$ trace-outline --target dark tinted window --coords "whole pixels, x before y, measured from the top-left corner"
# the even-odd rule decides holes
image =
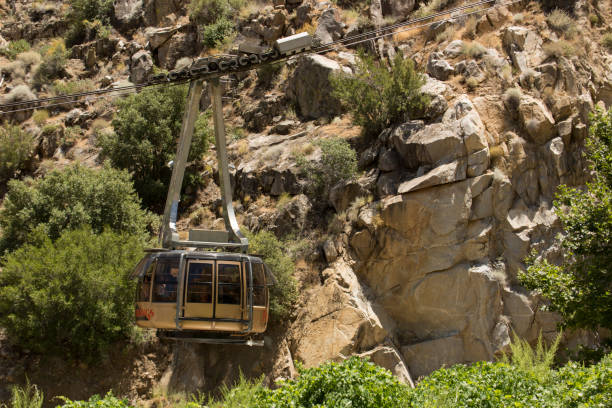
[[[264,271],[263,264],[253,263],[252,265],[253,277],[253,302],[255,306],[266,306],[266,296],[265,275]]]
[[[179,265],[179,260],[158,260],[157,266],[155,272],[153,292],[153,302],[176,302],[177,284]]]
[[[208,263],[190,263],[189,268],[187,294],[187,302],[196,303],[212,303],[212,293],[213,283],[212,279],[213,275],[213,265]]]
[[[146,302],[150,301],[150,295],[151,283],[154,269],[157,263],[153,262],[146,271],[141,281],[138,286],[137,301],[142,301]]]
[[[240,297],[241,292],[240,287],[240,267],[236,264],[228,264],[218,263],[218,296],[217,303],[222,304],[228,304],[239,305],[241,304]]]

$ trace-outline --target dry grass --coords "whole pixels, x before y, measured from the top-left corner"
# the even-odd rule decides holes
[[[492,159],[496,159],[496,158],[505,156],[505,152],[503,147],[500,145],[495,145],[497,146],[492,146],[489,148],[490,158]]]
[[[603,35],[601,41],[602,46],[606,48],[609,52],[612,52],[612,32],[610,32]]]
[[[32,118],[36,125],[40,127],[40,126],[44,125],[49,118],[49,116],[50,116],[48,111],[43,109],[44,110],[36,110],[33,114]]]
[[[361,14],[357,9],[353,8],[345,10],[342,10],[341,14],[341,18],[344,23],[348,25],[352,25],[358,21],[361,15]]]
[[[23,62],[24,66],[28,68],[38,64],[42,61],[42,57],[41,56],[38,52],[34,51],[27,51],[21,53],[17,55],[17,60]]]
[[[478,20],[476,16],[472,15],[467,20],[465,24],[464,32],[463,33],[463,37],[466,38],[473,40],[475,38],[477,25]]]
[[[517,13],[513,15],[513,22],[516,24],[520,24],[524,21],[524,17],[525,18],[523,13]]]
[[[305,23],[296,33],[306,32],[311,35],[314,35],[315,32],[317,27],[316,28],[316,24],[309,23]]]
[[[291,195],[287,192],[283,192],[279,197],[276,203],[276,207],[278,211],[279,210],[283,209],[290,203],[292,199]]]
[[[508,84],[511,84],[513,80],[513,73],[511,64],[507,64],[502,67],[500,75],[503,80]]]
[[[546,17],[546,21],[551,29],[552,29],[559,33],[563,33],[565,35],[571,31],[576,31],[576,24],[574,20],[570,17],[568,13],[564,11],[559,9],[555,9]]]
[[[464,44],[461,51],[462,55],[463,55],[469,58],[475,58],[477,59],[482,57],[486,51],[486,48],[481,44],[477,42],[473,42]]]
[[[456,33],[456,29],[454,25],[450,25],[452,26],[447,27],[443,32],[437,35],[435,40],[438,44],[439,43],[446,41],[450,41],[454,39]]]
[[[516,88],[510,88],[506,90],[503,96],[503,99],[506,106],[510,111],[514,111],[518,110],[522,96],[520,89]]]
[[[557,41],[548,43],[543,46],[543,50],[548,57],[553,57],[557,58],[562,57],[570,57],[576,54],[576,50],[572,44],[564,40],[559,40]]]
[[[480,83],[477,78],[473,77],[469,77],[465,82],[466,85],[469,91],[473,91],[478,87]]]

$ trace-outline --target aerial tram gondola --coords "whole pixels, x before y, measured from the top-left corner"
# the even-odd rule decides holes
[[[190,69],[202,73],[210,73],[208,84],[212,103],[215,138],[225,231],[190,230],[187,240],[180,240],[176,225],[181,188],[203,87],[203,79],[191,79],[188,97],[166,202],[159,239],[161,248],[149,250],[133,271],[133,277],[138,279],[135,312],[136,324],[142,328],[156,328],[160,337],[201,343],[263,345],[263,341],[255,337],[266,330],[269,312],[269,285],[274,284],[274,277],[259,257],[248,254],[248,240],[240,231],[233,208],[222,107],[222,98],[219,76],[225,73],[223,67],[239,66],[244,57],[238,57],[237,63],[202,60]],[[279,56],[285,57],[310,48],[311,38],[306,32],[277,40],[270,57],[258,56],[257,60],[273,59]]]

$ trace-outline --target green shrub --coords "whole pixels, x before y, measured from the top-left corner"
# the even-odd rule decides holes
[[[354,122],[363,127],[366,134],[372,136],[377,136],[382,130],[391,125],[406,120],[408,116],[425,108],[429,100],[419,91],[425,81],[424,76],[416,70],[412,59],[404,59],[400,54],[397,54],[392,65],[391,73],[384,65],[377,64],[372,57],[361,54],[357,63],[358,69],[354,76],[343,73],[332,74],[330,78],[334,91],[333,93],[353,115]]]
[[[576,50],[572,44],[564,40],[560,40],[552,42],[546,43],[543,48],[544,53],[549,57],[559,58],[560,57],[570,57],[576,54]]]
[[[96,85],[93,81],[89,79],[83,80],[76,80],[67,82],[60,80],[54,81],[52,87],[52,91],[54,95],[64,95],[68,94],[79,93],[89,91],[96,89]]]
[[[142,199],[144,205],[158,211],[162,211],[172,170],[167,164],[175,158],[177,139],[180,132],[187,91],[186,86],[170,86],[144,90],[139,93],[117,101],[118,110],[111,124],[115,131],[99,135],[98,143],[102,150],[101,154],[109,158],[115,167],[129,170],[133,177],[135,188]],[[208,123],[209,114],[202,114],[197,121],[188,159],[191,165],[186,168],[183,187],[199,182],[198,168],[213,136]]]
[[[32,384],[27,379],[25,387],[15,386],[11,386],[11,393],[10,408],[41,408],[44,401],[44,394],[37,386]],[[0,406],[4,406],[2,403]]]
[[[301,370],[300,375],[297,379],[284,382],[279,388],[272,390],[264,388],[258,391],[254,407],[273,407],[278,408],[301,407],[305,408],[314,407],[338,408],[343,407],[376,408],[403,408],[408,406],[410,391],[408,387],[400,383],[389,371],[357,357],[352,357],[340,363],[328,362],[316,368]]]
[[[293,310],[294,304],[297,299],[297,282],[293,276],[294,272],[294,262],[287,253],[285,243],[277,239],[275,235],[267,231],[261,231],[255,234],[247,233],[249,241],[249,252],[260,255],[275,277],[277,281],[275,285],[270,288],[270,314],[271,320],[282,320],[287,318]]]
[[[504,353],[503,360],[505,363],[510,364],[525,372],[531,373],[542,382],[548,380],[555,357],[562,335],[558,334],[554,342],[548,348],[544,343],[540,332],[535,348],[532,348],[528,342],[519,338],[515,333],[513,340],[510,346],[510,356]]]
[[[321,157],[319,162],[306,162],[302,157],[298,157],[298,164],[305,175],[311,182],[311,192],[313,195],[325,197],[329,191],[329,189],[342,180],[348,180],[355,176],[357,172],[357,156],[355,151],[346,140],[339,138],[319,139],[313,144],[321,148]]]
[[[64,73],[68,54],[63,40],[54,40],[46,49],[43,55],[43,59],[41,63],[34,74],[33,81],[34,85],[40,88],[54,79],[61,77]]]
[[[610,282],[610,276],[612,272],[612,219],[612,109],[606,113],[599,111],[591,118],[590,136],[587,143],[589,166],[594,178],[583,190],[561,185],[554,203],[555,211],[561,222],[564,232],[558,239],[558,243],[563,250],[564,260],[561,265],[554,265],[543,259],[532,261],[526,273],[519,273],[519,280],[529,289],[536,290],[550,300],[550,308],[563,316],[565,325],[571,327],[596,329],[600,327],[612,329],[612,296]]]
[[[203,44],[210,48],[214,48],[223,43],[226,38],[227,37],[234,32],[234,23],[226,18],[222,17],[215,22],[207,25],[203,27],[202,32],[202,38]]]
[[[41,353],[66,353],[73,357],[90,361],[100,357],[100,353],[111,343],[126,337],[132,328],[134,283],[129,277],[132,269],[143,254],[143,241],[140,237],[108,230],[98,235],[90,229],[81,229],[73,231],[66,231],[54,242],[43,234],[37,233],[31,238],[32,244],[28,244],[8,255],[0,275],[0,325],[6,329],[8,337],[14,344]]]
[[[612,32],[611,32],[604,34],[602,37],[601,44],[610,52],[612,52]]]
[[[32,134],[23,130],[17,125],[6,124],[0,128],[0,183],[3,184],[16,175],[18,171],[25,169],[33,157],[35,146],[35,139]]]
[[[229,18],[236,10],[233,6],[241,7],[241,1],[236,1],[220,0],[191,0],[189,7],[189,12],[191,20],[195,22],[196,24],[207,25],[213,24],[219,20]]]
[[[0,49],[0,54],[1,54],[12,60],[14,60],[17,56],[19,54],[23,52],[29,51],[31,47],[29,43],[25,39],[21,39],[16,41],[10,41],[7,47],[1,50]]]
[[[64,403],[57,408],[133,408],[129,404],[127,400],[123,399],[117,399],[110,390],[102,399],[99,395],[95,395],[91,397],[88,401],[73,401],[67,398],[63,397],[59,397]]]
[[[34,121],[37,126],[41,126],[44,125],[49,118],[50,116],[48,111],[44,109],[40,109],[42,110],[35,110],[32,116],[33,121]]]
[[[221,395],[219,399],[210,398],[205,406],[208,408],[246,408],[254,405],[257,401],[257,393],[262,390],[262,385],[263,377],[256,380],[249,380],[240,372],[238,383],[232,387],[228,387],[224,384],[221,386],[219,391]]]
[[[117,232],[127,232],[133,234],[144,234],[148,225],[154,222],[153,216],[140,208],[139,201],[134,191],[130,177],[127,172],[114,169],[107,165],[98,171],[77,165],[62,170],[52,172],[42,179],[26,179],[22,181],[13,180],[9,182],[3,206],[0,210],[0,225],[2,232],[0,239],[0,250],[12,250],[24,243],[32,231],[36,230],[54,239],[60,236],[63,230],[89,226],[96,232],[101,232],[106,226]]]

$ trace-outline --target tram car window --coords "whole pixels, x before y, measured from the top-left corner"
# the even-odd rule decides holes
[[[172,302],[176,302],[176,297],[178,280],[179,260],[159,260],[156,267],[153,288],[153,302],[159,302],[163,303]]]
[[[241,305],[241,289],[240,264],[232,264],[218,263],[218,297],[217,302],[220,304],[226,304]]]
[[[212,303],[213,295],[213,263],[190,262],[189,266],[187,292],[187,302],[194,303]]]
[[[253,277],[253,302],[255,306],[267,306],[267,297],[266,295],[267,291],[265,279],[265,273],[263,264],[257,263],[252,263]]]

